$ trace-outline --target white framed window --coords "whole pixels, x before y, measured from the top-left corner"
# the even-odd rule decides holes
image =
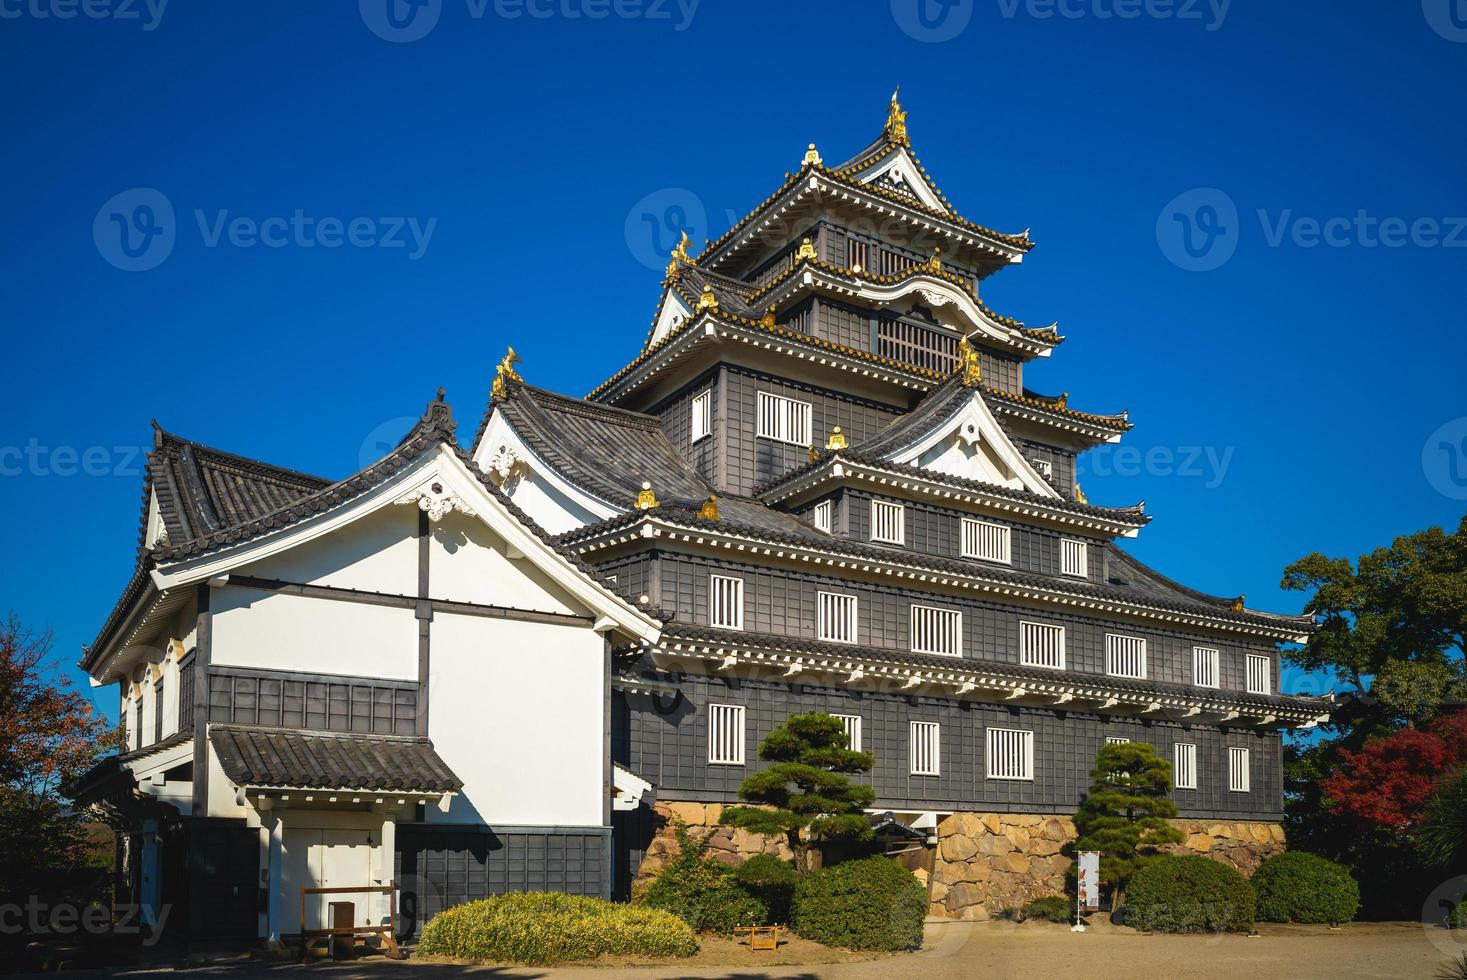
[[[1032,731],[1000,728],[987,728],[986,734],[987,778],[999,780],[1033,780],[1033,735]]]
[[[1272,675],[1272,664],[1271,657],[1265,655],[1247,654],[1246,659],[1246,688],[1249,693],[1260,694],[1273,694]]]
[[[911,607],[911,640],[910,645],[912,652],[953,656],[960,656],[962,651],[962,615],[960,611],[914,604]]]
[[[1229,790],[1233,792],[1251,792],[1250,749],[1242,747],[1229,747],[1228,753],[1229,767]]]
[[[718,627],[743,630],[743,580],[739,578],[712,574],[710,580],[709,626]]]
[[[856,751],[862,751],[862,718],[858,715],[836,714],[832,716],[841,721],[851,750]]]
[[[1069,576],[1088,578],[1088,545],[1085,541],[1063,538],[1060,541],[1060,568],[1062,574]]]
[[[857,635],[857,619],[858,601],[857,596],[824,592],[817,592],[817,635],[820,640],[843,643],[855,643]]]
[[[1147,644],[1144,638],[1115,634],[1106,634],[1106,673],[1113,676],[1144,679],[1147,675]]]
[[[1066,660],[1065,649],[1065,627],[1022,621],[1020,621],[1020,656],[1022,665],[1064,669]]]
[[[1220,673],[1219,668],[1220,654],[1219,649],[1199,646],[1193,648],[1194,660],[1194,685],[1201,687],[1218,688]]]
[[[1107,736],[1105,739],[1105,744],[1111,745],[1118,744],[1129,744],[1131,740],[1127,737],[1113,736]]]
[[[708,704],[708,760],[709,764],[744,765],[745,723],[745,710],[743,706]]]
[[[815,528],[825,532],[831,532],[833,528],[833,501],[825,500],[815,505],[812,511],[812,520]]]
[[[757,410],[757,437],[803,446],[811,444],[812,416],[812,405],[808,402],[800,401],[766,392],[759,392]]]
[[[692,398],[690,424],[691,442],[696,443],[711,434],[711,391],[704,391]]]
[[[1011,564],[1011,529],[1007,526],[970,518],[962,518],[961,537],[961,556],[967,558],[974,558],[1007,564]]]
[[[1192,743],[1176,743],[1174,747],[1174,784],[1176,788],[1193,790],[1197,789],[1197,773],[1196,766],[1197,746]]]
[[[932,722],[913,721],[910,725],[911,753],[910,766],[912,775],[935,776],[940,775],[940,727],[938,723]]]
[[[904,505],[878,500],[872,500],[871,505],[871,525],[870,538],[874,541],[897,544],[904,544]]]
[[[1052,462],[1048,460],[1033,458],[1030,463],[1040,475],[1047,479],[1053,479],[1054,474]]]

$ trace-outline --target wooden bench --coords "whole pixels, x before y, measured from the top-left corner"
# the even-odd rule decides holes
[[[748,945],[751,950],[760,950],[777,951],[779,943],[783,935],[787,930],[780,926],[745,926],[734,929],[735,935],[748,935]]]
[[[395,880],[384,886],[331,887],[301,888],[300,911],[301,935],[300,958],[304,960],[313,942],[325,940],[329,948],[331,939],[341,936],[377,936],[387,956],[392,959],[402,959],[402,953],[396,941],[396,895]],[[307,895],[334,895],[349,894],[383,894],[388,896],[388,920],[387,924],[306,929]]]

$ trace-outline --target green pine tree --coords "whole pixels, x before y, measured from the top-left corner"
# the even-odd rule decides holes
[[[1177,808],[1169,797],[1173,768],[1152,746],[1141,741],[1103,745],[1097,753],[1095,766],[1091,772],[1092,784],[1074,819],[1079,838],[1075,845],[1076,851],[1100,851],[1100,880],[1114,887],[1112,909],[1119,907],[1127,882],[1145,865],[1161,855],[1163,845],[1183,842],[1183,834],[1167,820],[1176,816]]]
[[[847,775],[871,771],[875,761],[871,753],[852,751],[841,720],[820,711],[794,715],[762,740],[758,757],[771,765],[744,778],[739,790],[741,800],[762,806],[735,806],[724,809],[720,823],[767,835],[784,833],[801,869],[808,867],[808,853],[811,846],[867,841],[873,834],[865,810],[873,804],[876,792],[869,786],[853,783]]]

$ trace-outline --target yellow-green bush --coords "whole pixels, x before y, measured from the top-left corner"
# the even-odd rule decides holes
[[[539,965],[593,958],[604,954],[679,957],[691,956],[698,948],[696,937],[684,922],[670,913],[559,893],[514,893],[452,907],[433,917],[424,928],[417,949],[424,954]]]

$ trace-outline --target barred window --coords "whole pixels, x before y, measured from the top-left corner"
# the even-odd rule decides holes
[[[1146,639],[1116,634],[1106,634],[1106,672],[1113,676],[1144,679],[1147,675],[1147,648]]]
[[[1054,475],[1052,462],[1044,459],[1034,458],[1029,461],[1040,475],[1047,479],[1053,479]]]
[[[743,579],[718,575],[710,575],[709,626],[741,630],[743,628]]]
[[[809,445],[811,441],[812,415],[812,404],[765,392],[758,392],[758,437],[803,446]]]
[[[853,271],[869,271],[870,264],[869,257],[870,247],[868,243],[852,239],[847,239],[847,268]]]
[[[1249,792],[1251,788],[1250,755],[1249,749],[1241,747],[1229,747],[1229,790],[1235,792]]]
[[[710,764],[743,765],[744,761],[745,724],[744,707],[718,704],[708,704],[708,760]]]
[[[825,500],[815,505],[812,511],[813,523],[816,529],[827,532],[831,532],[833,528],[833,501]]]
[[[938,723],[930,722],[913,721],[910,726],[911,740],[911,775],[940,776],[940,727]]]
[[[1086,542],[1072,539],[1061,539],[1060,544],[1061,573],[1068,576],[1088,578],[1088,546]]]
[[[1029,731],[999,728],[988,728],[986,741],[987,757],[987,775],[989,779],[1022,780],[1033,781],[1033,733]]]
[[[862,751],[862,718],[858,715],[836,714],[832,716],[841,721],[848,740],[849,748],[854,751]]]
[[[871,540],[885,543],[904,544],[904,505],[876,500],[872,500]]]
[[[921,653],[956,656],[961,655],[962,616],[960,611],[915,604],[911,608],[911,651]]]
[[[1107,736],[1105,739],[1105,743],[1109,745],[1120,744],[1129,744],[1131,740],[1127,737],[1113,736]]]
[[[164,733],[164,679],[160,676],[154,686],[154,741],[162,740]]]
[[[823,592],[817,592],[817,615],[818,639],[825,641],[848,643],[855,643],[857,634],[857,596]]]
[[[1197,773],[1196,768],[1197,746],[1191,743],[1176,743],[1174,749],[1174,782],[1176,788],[1196,790],[1197,786]]]
[[[1063,669],[1065,665],[1065,627],[1020,621],[1020,655],[1022,665]]]
[[[1220,654],[1218,648],[1200,647],[1194,647],[1194,685],[1202,687],[1219,688],[1219,662]]]
[[[980,559],[1008,564],[1011,560],[1011,529],[1007,526],[969,518],[962,518],[961,551],[963,557]]]
[[[711,434],[711,391],[704,391],[693,398],[691,408],[691,442],[695,443]]]
[[[1246,688],[1249,693],[1260,694],[1273,694],[1271,657],[1264,655],[1247,654],[1246,659]]]

